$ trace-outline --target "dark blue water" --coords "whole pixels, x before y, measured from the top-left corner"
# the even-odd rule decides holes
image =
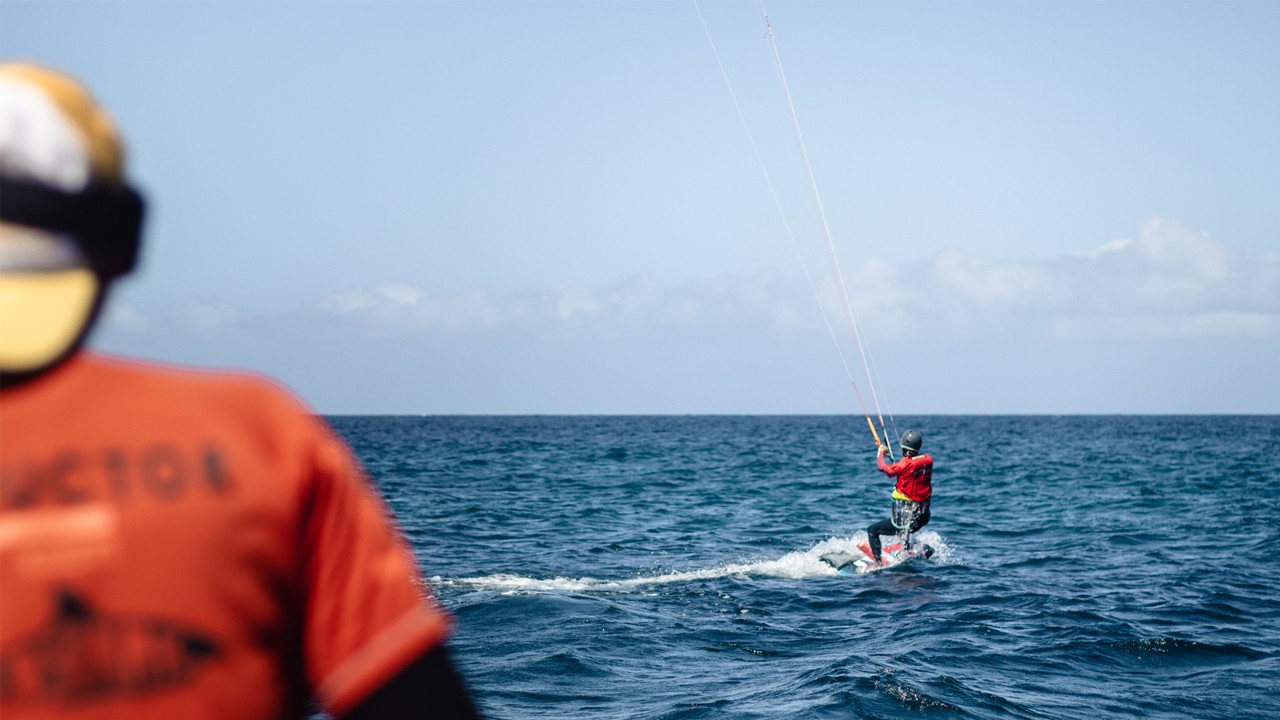
[[[874,467],[874,453],[861,417],[513,417],[331,418],[382,488],[405,528],[438,597],[458,618],[453,650],[483,710],[492,718],[1280,718],[1280,417],[918,417],[897,422],[921,430],[936,464],[932,522],[923,533],[940,556],[869,575],[838,576],[816,557],[829,549],[850,549],[868,523],[886,516],[890,484]]]

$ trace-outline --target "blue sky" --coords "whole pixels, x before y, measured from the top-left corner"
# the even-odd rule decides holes
[[[324,413],[543,413],[860,412],[692,2],[5,2],[0,8],[0,54],[45,62],[82,77],[116,115],[130,144],[132,175],[154,203],[142,272],[122,285],[94,344],[105,350],[184,364],[255,369],[283,381]],[[894,413],[1280,412],[1280,92],[1280,4],[1268,2],[775,2],[766,4],[852,302],[881,380],[876,387]],[[849,339],[757,3],[702,2],[704,17],[796,238],[865,396],[870,395]]]

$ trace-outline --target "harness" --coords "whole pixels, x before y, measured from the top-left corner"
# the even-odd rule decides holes
[[[913,523],[928,507],[928,501],[921,502],[895,497],[891,507],[891,522],[896,529],[905,534],[909,534],[909,529]]]

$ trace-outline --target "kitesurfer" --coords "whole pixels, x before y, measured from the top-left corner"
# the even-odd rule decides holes
[[[271,381],[246,375],[180,369],[104,356],[81,348],[112,284],[134,268],[141,235],[144,199],[126,180],[123,149],[112,120],[80,84],[62,73],[26,63],[0,63],[0,449],[0,718],[251,719],[309,718],[318,707],[341,719],[413,717],[472,718],[477,714],[445,648],[452,621],[424,586],[412,549],[396,527],[386,505],[345,444],[304,405]],[[191,130],[192,144],[216,136],[211,127]],[[222,198],[208,198],[212,211],[227,212]]]
[[[900,445],[904,457],[890,465],[884,461],[888,447],[883,444],[878,445],[877,467],[887,475],[896,479],[890,518],[878,521],[867,528],[868,546],[873,562],[881,562],[881,535],[910,534],[925,526],[930,520],[931,481],[933,468],[933,458],[927,454],[920,454],[923,438],[919,431],[909,430],[901,436]]]

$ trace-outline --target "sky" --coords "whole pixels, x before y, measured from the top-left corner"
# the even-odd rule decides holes
[[[276,378],[324,414],[797,413],[1280,413],[1280,2],[769,2],[766,9],[792,103],[782,89],[759,2],[151,2],[4,2],[0,6],[0,57],[37,60],[80,77],[117,119],[129,147],[129,173],[151,202],[141,271],[118,285],[92,345],[108,352],[194,366],[251,370]]]

